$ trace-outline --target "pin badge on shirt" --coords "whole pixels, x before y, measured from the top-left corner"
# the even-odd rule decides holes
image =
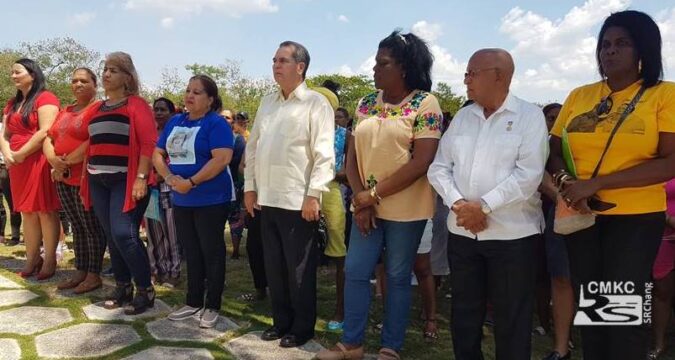
[[[506,131],[511,131],[512,129],[512,127],[513,121],[509,121],[508,120],[507,125]]]

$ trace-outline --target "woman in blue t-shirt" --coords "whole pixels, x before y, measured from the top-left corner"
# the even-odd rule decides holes
[[[230,126],[215,111],[222,106],[216,83],[206,75],[198,75],[190,78],[184,100],[187,113],[174,116],[165,127],[158,142],[153,157],[153,163],[157,171],[171,187],[177,234],[179,240],[184,247],[188,270],[188,288],[185,306],[169,315],[170,320],[183,320],[200,313],[200,327],[206,328],[215,326],[220,308],[225,276],[225,257],[224,228],[231,202],[234,198],[232,178],[228,166],[233,154],[234,137]]]

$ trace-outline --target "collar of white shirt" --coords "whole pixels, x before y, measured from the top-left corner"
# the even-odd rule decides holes
[[[494,116],[500,114],[501,112],[508,111],[513,113],[518,114],[520,110],[519,104],[515,96],[514,97],[510,91],[506,97],[504,101],[497,111],[496,111],[490,116]],[[484,118],[484,107],[475,102],[471,105],[470,110],[476,115]]]
[[[277,101],[281,101],[281,102],[293,99],[293,98],[297,98],[301,101],[305,100],[308,95],[308,88],[306,82],[303,81],[303,82],[298,85],[289,95],[287,99],[284,98],[281,88],[278,89],[277,96]]]

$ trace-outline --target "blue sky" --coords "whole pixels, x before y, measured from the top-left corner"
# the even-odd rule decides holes
[[[183,66],[192,63],[220,64],[227,58],[239,61],[244,74],[256,77],[270,77],[271,59],[279,42],[293,39],[306,45],[312,57],[309,73],[370,74],[371,62],[379,41],[397,27],[422,35],[429,43],[435,55],[434,80],[450,83],[455,91],[463,94],[462,76],[468,59],[475,50],[484,47],[501,47],[513,52],[517,70],[513,86],[513,92],[530,101],[545,102],[551,100],[562,101],[572,87],[597,79],[593,54],[598,27],[609,13],[629,8],[645,11],[654,17],[662,28],[667,79],[672,79],[675,72],[675,0],[606,0],[512,1],[480,0],[467,1],[326,0],[25,0],[5,9],[0,26],[0,47],[12,47],[21,42],[68,36],[103,54],[118,50],[126,51],[133,57],[142,81],[149,86],[157,85],[163,68],[177,68],[182,72]]]

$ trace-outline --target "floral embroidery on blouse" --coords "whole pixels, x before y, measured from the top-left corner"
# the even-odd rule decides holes
[[[431,112],[418,115],[415,121],[413,129],[414,133],[417,133],[426,129],[432,131],[436,131],[441,129],[442,121],[442,114],[432,113]]]
[[[417,111],[423,101],[429,94],[428,92],[420,91],[414,95],[412,99],[399,107],[384,107],[381,105],[377,104],[377,100],[378,92],[372,93],[364,97],[359,105],[358,112],[364,115],[377,116],[382,119],[390,117],[410,116],[413,112]]]

